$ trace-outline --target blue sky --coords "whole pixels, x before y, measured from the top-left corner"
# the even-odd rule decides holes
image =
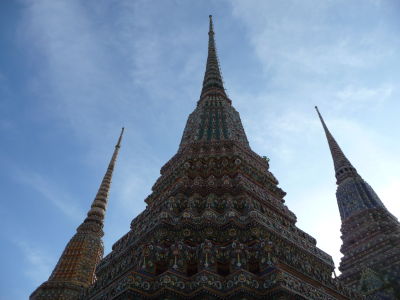
[[[129,230],[130,221],[145,208],[144,200],[158,176],[160,167],[176,152],[186,120],[199,97],[207,52],[208,14],[214,14],[217,47],[226,87],[235,107],[239,111],[253,151],[271,158],[271,169],[287,193],[286,202],[298,218],[297,226],[316,237],[319,247],[332,255],[337,265],[340,260],[340,220],[335,197],[335,182],[332,161],[322,128],[314,110],[314,105],[318,105],[336,139],[359,172],[372,186],[393,214],[400,216],[398,189],[400,185],[399,99],[400,73],[400,6],[396,0],[276,1],[186,1],[180,0],[138,1],[128,0],[57,1],[51,0],[21,1],[2,0],[0,4],[0,161],[1,202],[0,231],[1,266],[0,299],[25,299],[41,283],[47,279],[64,247],[87,212],[106,168],[121,127],[126,126],[126,132],[115,172],[106,219],[104,243],[107,254],[116,240]]]

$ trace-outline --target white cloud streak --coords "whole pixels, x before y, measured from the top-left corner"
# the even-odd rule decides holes
[[[41,249],[37,248],[27,241],[19,239],[14,241],[14,243],[22,253],[23,257],[27,262],[27,266],[25,270],[24,269],[24,274],[32,281],[34,285],[39,285],[42,283],[42,279],[49,276],[54,266],[52,266],[54,255],[45,252]]]
[[[78,204],[70,194],[62,188],[57,184],[44,176],[38,173],[26,170],[20,170],[15,171],[13,175],[14,180],[27,186],[27,187],[40,194],[41,197],[37,197],[49,202],[71,221],[75,222],[77,225],[79,221],[82,221],[83,212],[78,206]]]

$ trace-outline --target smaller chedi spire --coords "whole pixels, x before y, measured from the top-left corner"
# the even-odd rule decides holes
[[[319,111],[317,106],[314,106],[320,119],[326,136],[331,153],[334,165],[335,171],[335,175],[337,180],[337,184],[339,184],[348,177],[354,177],[359,176],[356,169],[352,165],[345,155],[327,127],[324,120]]]
[[[385,206],[369,184],[362,179],[345,155],[328,129],[317,107],[315,107],[325,132],[334,164],[336,178],[338,187],[337,190],[336,195],[340,213],[342,220],[344,220],[364,210],[379,207],[386,210]]]
[[[215,42],[214,35],[215,35],[213,25],[212,15],[210,15],[209,18],[210,19],[209,24],[209,29],[208,36],[209,34],[208,50],[208,54],[205,73],[204,77],[202,90],[201,94],[201,98],[209,91],[213,90],[215,92],[219,92],[226,96],[218,60]]]
[[[365,295],[367,299],[398,299],[400,288],[399,284],[400,248],[396,245],[400,245],[400,225],[396,217],[389,212],[373,189],[358,173],[346,157],[328,129],[316,106],[317,111],[325,132],[334,162],[337,182],[336,196],[342,223],[341,230],[343,243],[341,249],[343,255],[339,268],[341,272],[340,279],[343,283]]]
[[[83,290],[95,282],[95,270],[104,253],[102,238],[104,234],[103,229],[103,225],[111,182],[114,168],[120,147],[124,129],[123,127],[106,172],[93,202],[85,220],[77,229],[76,233],[67,244],[57,264],[48,280],[36,289],[30,296],[30,300],[76,300]]]

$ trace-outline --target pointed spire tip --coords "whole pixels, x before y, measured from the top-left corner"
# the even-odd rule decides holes
[[[316,111],[319,117],[322,122],[324,127],[325,127],[325,124],[321,114],[317,106],[315,106]]]
[[[125,128],[126,127],[122,127],[120,135],[117,143],[116,146],[117,147],[119,148],[122,140],[123,135]]]
[[[352,165],[345,155],[327,127],[323,118],[319,111],[317,106],[315,106],[318,115],[324,130],[328,143],[331,153],[334,164],[335,171],[335,175],[337,180],[337,184],[339,184],[348,176],[358,176],[356,169]],[[343,174],[343,167],[346,170]],[[341,171],[341,173],[338,172]]]
[[[207,91],[212,90],[217,91],[226,97],[225,88],[224,90],[223,82],[219,65],[215,43],[212,15],[209,15],[210,20],[209,25],[209,30],[208,34],[209,38],[208,45],[208,54],[206,66],[206,71],[204,76],[202,92],[200,98],[204,96]]]
[[[214,33],[213,28],[213,24],[212,15],[209,15],[209,20],[210,18],[209,25],[209,34]]]

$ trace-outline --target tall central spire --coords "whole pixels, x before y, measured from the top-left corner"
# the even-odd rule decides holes
[[[212,17],[210,14],[209,25],[208,57],[206,64],[206,68],[201,95],[196,108],[193,113],[189,116],[180,145],[180,150],[189,145],[195,143],[202,142],[211,143],[209,142],[234,141],[239,143],[244,147],[249,148],[249,144],[238,113],[231,104],[231,100],[227,96],[224,89],[222,78],[217,57],[214,36],[214,29]]]
[[[205,74],[204,77],[202,90],[201,94],[201,98],[209,91],[213,90],[221,93],[226,96],[218,60],[215,42],[214,35],[215,35],[213,25],[212,14],[209,17],[209,29],[208,36],[209,34],[208,51],[208,55]]]

